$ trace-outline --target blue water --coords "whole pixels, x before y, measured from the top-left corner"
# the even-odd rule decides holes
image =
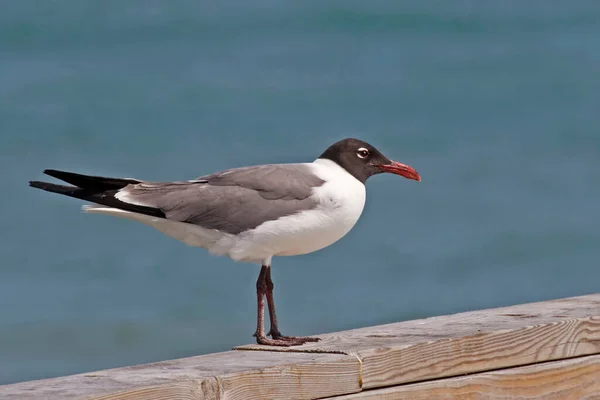
[[[137,223],[79,212],[82,202],[27,188],[27,180],[42,179],[44,167],[152,180],[186,179],[231,167],[263,163],[311,161],[330,144],[348,135],[370,141],[388,156],[416,167],[424,179],[421,183],[384,175],[369,179],[367,206],[359,223],[342,241],[311,255],[273,260],[279,318],[284,334],[314,334],[454,312],[600,292],[600,4],[596,1],[308,1],[212,2],[178,1],[33,2],[3,1],[0,16],[0,215],[2,238],[0,252],[0,384],[226,350],[253,340],[257,267],[207,255],[204,250],[189,247]]]

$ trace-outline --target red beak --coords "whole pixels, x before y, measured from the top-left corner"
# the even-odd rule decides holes
[[[379,169],[385,172],[396,174],[404,177],[408,179],[412,179],[420,182],[421,178],[415,169],[409,166],[392,160],[390,164],[384,164],[378,165]]]

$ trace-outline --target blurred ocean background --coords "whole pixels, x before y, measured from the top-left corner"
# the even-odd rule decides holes
[[[391,157],[414,166],[424,178],[421,184],[389,175],[369,179],[367,206],[357,226],[337,244],[311,255],[274,259],[274,280],[282,332],[290,334],[315,334],[456,312],[600,292],[600,3],[596,1],[293,1],[65,1],[55,2],[3,1],[0,14],[0,194],[0,384],[227,350],[238,344],[251,343],[255,325],[255,283],[259,267],[208,255],[134,222],[80,213],[82,202],[28,188],[27,180],[41,180],[44,167],[151,180],[188,179],[230,167],[264,163],[311,161],[332,143],[348,135],[367,140]]]

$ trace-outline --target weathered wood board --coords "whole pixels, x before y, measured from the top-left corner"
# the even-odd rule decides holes
[[[444,377],[600,353],[600,294],[585,296],[442,316],[358,329],[324,335],[322,342],[306,344],[301,347],[304,351],[333,352],[357,355],[362,361],[362,380],[364,389],[375,388]],[[235,348],[239,349],[264,349],[265,346],[249,345]],[[298,348],[279,348],[278,351],[298,351]]]
[[[86,399],[119,400],[173,399],[208,400],[224,399],[233,400],[260,400],[272,398],[311,399],[360,391],[360,363],[356,357],[341,355],[313,354],[286,354],[267,352],[240,352],[231,351],[226,352],[95,372],[0,386],[0,400],[29,400],[34,399],[55,400]]]
[[[377,388],[551,361],[600,353],[600,294],[409,321],[322,335],[322,341],[292,348],[274,348],[255,345],[240,346],[234,351],[51,379],[0,386],[0,399],[71,399],[78,398],[129,399],[168,399],[185,398],[202,400],[215,399],[307,399],[337,396]]]
[[[600,399],[600,356],[596,355],[550,362],[527,366],[482,373],[460,377],[448,378],[432,381],[398,386],[390,388],[365,391],[357,394],[333,397],[327,399],[332,400],[501,400],[513,399],[528,400],[585,400]]]

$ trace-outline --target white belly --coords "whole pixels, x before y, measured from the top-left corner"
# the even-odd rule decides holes
[[[229,256],[237,261],[264,262],[274,256],[289,256],[309,253],[319,250],[332,244],[347,234],[357,222],[363,210],[366,198],[366,191],[365,186],[336,164],[328,160],[317,160],[313,165],[316,173],[327,181],[324,185],[315,189],[315,196],[320,203],[317,208],[264,223],[252,230],[243,233],[231,239],[234,243],[230,243]]]

